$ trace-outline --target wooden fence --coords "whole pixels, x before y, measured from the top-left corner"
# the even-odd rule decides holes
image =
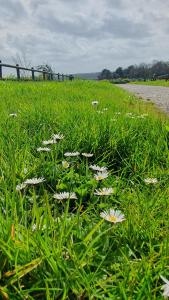
[[[32,72],[31,73],[31,77],[30,77],[34,82],[35,78],[35,73],[41,73],[42,75],[43,80],[56,80],[61,81],[68,80],[72,80],[74,79],[73,75],[66,75],[58,73],[49,72],[44,69],[45,70],[40,70],[32,68],[27,68],[19,66],[18,64],[14,65],[5,64],[0,61],[0,80],[4,79],[3,78],[3,68],[9,68],[16,69],[16,76],[17,80],[20,80],[21,78],[21,70],[28,71]]]

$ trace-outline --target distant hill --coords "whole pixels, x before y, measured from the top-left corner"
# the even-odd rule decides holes
[[[77,77],[82,79],[91,80],[97,80],[98,78],[98,74],[99,76],[100,72],[97,72],[93,73],[83,73],[73,74],[73,77],[74,75],[77,79]]]

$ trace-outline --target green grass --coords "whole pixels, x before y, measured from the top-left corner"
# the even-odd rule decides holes
[[[162,86],[169,87],[169,81],[163,80],[157,80],[153,81],[149,80],[147,81],[140,81],[130,82],[132,84],[149,85],[154,86]]]
[[[141,300],[163,299],[161,287],[163,283],[159,275],[169,278],[169,235],[169,129],[168,117],[157,110],[153,104],[144,103],[125,91],[107,82],[74,81],[61,83],[51,82],[0,82],[0,278],[0,299],[53,299],[125,299]],[[110,208],[119,209],[125,216],[125,222],[114,224],[101,218],[99,213]],[[60,132],[66,137],[56,144],[50,145],[51,151],[47,153],[37,152],[37,148],[42,146],[42,141],[51,139],[51,135]],[[98,183],[94,178],[94,173],[89,167],[90,163],[108,167],[109,176]],[[94,155],[87,160],[82,156],[67,159],[71,167],[64,169],[61,162],[66,159],[63,154],[70,151],[89,152]],[[29,178],[44,176],[45,182],[33,187],[29,186],[20,191],[16,191],[16,186]],[[59,201],[53,198],[54,193],[63,191],[76,192],[77,200],[65,200]],[[114,187],[114,194],[110,196],[95,196],[95,188]],[[144,178],[158,178],[158,184],[145,185]],[[100,103],[95,107],[90,103],[95,99]],[[10,117],[10,113],[17,113],[17,117]]]

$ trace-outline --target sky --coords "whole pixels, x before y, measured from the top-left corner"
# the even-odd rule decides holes
[[[160,60],[169,61],[169,0],[64,0],[0,0],[0,59],[5,63],[14,63],[18,57],[28,65],[35,66],[42,64],[47,64],[51,65],[55,72],[66,73],[75,73],[98,72],[106,68],[113,71],[120,66],[124,68],[132,64],[147,63],[151,63],[155,60]]]

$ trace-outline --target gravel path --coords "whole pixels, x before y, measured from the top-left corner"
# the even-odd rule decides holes
[[[118,86],[127,90],[148,101],[152,101],[153,102],[162,109],[169,113],[169,87],[153,86],[140,85],[130,84],[118,84]]]

